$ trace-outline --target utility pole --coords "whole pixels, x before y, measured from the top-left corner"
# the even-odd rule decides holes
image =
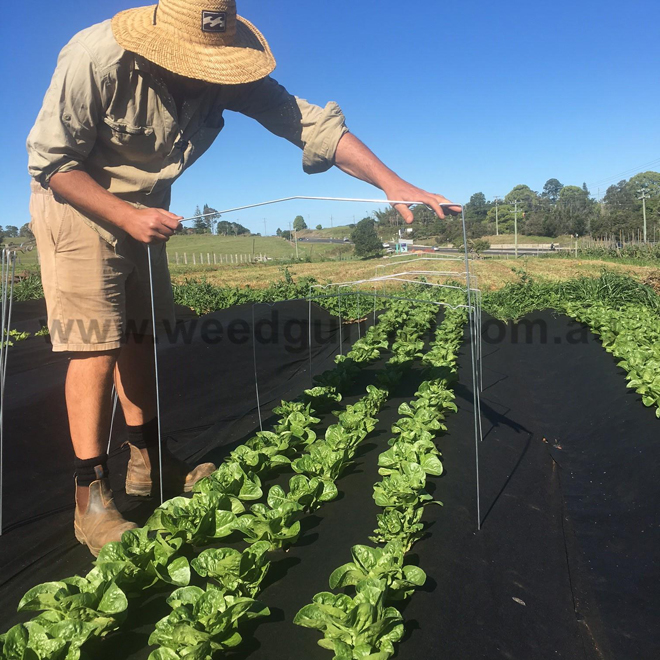
[[[496,217],[496,236],[500,235],[499,234],[498,219],[498,205],[500,200],[499,196],[495,196],[494,201],[495,201]]]
[[[264,238],[267,234],[267,229],[266,220],[264,217],[263,221],[264,225]]]
[[[647,242],[647,227],[646,208],[645,204],[646,200],[651,197],[648,193],[648,188],[645,186],[638,190],[639,195],[641,195],[637,198],[642,200],[643,208],[643,240],[646,245]]]
[[[292,230],[292,225],[290,221],[289,226],[289,231],[290,239],[292,234],[293,234],[293,241],[295,245],[296,255],[296,259],[298,259],[298,248],[297,237],[297,233],[296,229]]]
[[[333,218],[332,214],[330,220],[331,228],[333,228]]]
[[[514,231],[515,237],[514,241],[515,251],[515,257],[518,258],[518,227],[517,222],[518,204],[523,202],[518,200],[514,200]]]

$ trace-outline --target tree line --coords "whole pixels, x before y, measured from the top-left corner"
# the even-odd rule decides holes
[[[504,198],[488,200],[482,192],[474,193],[465,207],[466,223],[470,238],[498,234],[514,234],[516,205],[518,212],[518,230],[520,234],[556,237],[565,234],[618,239],[620,235],[626,236],[637,235],[643,224],[642,196],[645,196],[648,236],[651,241],[656,229],[656,238],[660,241],[660,173],[648,171],[608,187],[602,200],[595,200],[585,183],[581,186],[565,185],[555,178],[548,179],[540,193],[523,184],[516,185]],[[413,211],[415,218],[413,225],[415,238],[434,236],[441,242],[457,240],[460,227],[454,220],[440,220],[428,207],[418,206]],[[380,227],[402,225],[398,212],[391,208],[373,213]]]
[[[195,210],[194,216],[203,216],[195,218],[192,233],[199,234],[210,234],[230,236],[249,235],[251,234],[250,230],[239,223],[222,220],[220,220],[220,215],[216,209],[204,204],[202,210],[198,205]],[[178,233],[189,233],[183,226]]]

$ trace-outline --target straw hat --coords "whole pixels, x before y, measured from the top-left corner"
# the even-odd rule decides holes
[[[272,72],[275,67],[275,60],[265,38],[250,22],[237,15],[235,0],[161,0],[159,4],[122,11],[112,18],[112,29],[116,40],[124,49],[138,54],[167,70],[186,77],[219,84],[235,84],[252,82],[263,78]]]

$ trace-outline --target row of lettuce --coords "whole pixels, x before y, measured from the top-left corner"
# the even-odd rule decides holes
[[[434,304],[413,308],[395,301],[345,358],[339,355],[336,367],[320,376],[314,388],[306,391],[301,401],[284,403],[275,411],[280,420],[271,431],[261,432],[233,451],[215,473],[196,485],[192,498],[176,497],[157,509],[144,527],[125,534],[121,541],[104,546],[94,568],[86,575],[40,585],[27,592],[18,609],[42,613],[0,637],[0,659],[79,659],[82,646],[120,628],[127,616],[129,600],[154,587],[176,588],[168,600],[173,612],[158,623],[149,643],[160,645],[151,658],[211,658],[216,651],[240,644],[239,622],[268,613],[268,608],[254,599],[269,567],[267,552],[295,542],[300,533],[300,517],[338,496],[335,483],[353,456],[357,446],[375,426],[375,417],[410,361],[422,351],[421,336],[430,325],[437,310]],[[328,428],[323,438],[316,437],[314,411],[336,406],[361,367],[376,360],[392,338],[392,356],[378,380],[358,403],[336,413],[339,421]],[[226,540],[234,534],[251,544],[243,553],[230,547],[210,548],[189,561],[194,549]],[[265,499],[262,481],[282,468],[293,471],[288,491],[278,486],[271,487]],[[204,588],[190,585],[191,577],[210,579]],[[247,511],[246,503],[254,502]]]
[[[510,284],[499,290],[485,295],[484,306],[488,312],[503,320],[517,320],[535,310],[554,309],[588,326],[600,339],[604,348],[616,358],[619,366],[625,370],[628,386],[640,395],[644,405],[654,409],[656,417],[660,418],[660,297],[650,285],[639,281],[628,275],[603,270],[598,278],[582,277],[563,282],[536,281],[523,272],[518,282]]]
[[[235,561],[243,561],[243,557],[225,549],[207,551],[207,561],[201,572],[213,580],[203,588],[194,586],[176,590],[168,600],[173,612],[157,623],[149,642],[161,646],[151,654],[150,660],[176,659],[189,657],[210,658],[216,653],[239,644],[241,639],[238,627],[243,620],[268,614],[266,606],[254,600],[247,602],[245,593],[258,594],[266,565],[265,553],[269,550],[295,541],[300,530],[299,516],[315,511],[326,502],[337,498],[336,482],[351,462],[359,445],[376,425],[376,416],[404,371],[423,346],[422,335],[429,327],[437,311],[434,307],[428,306],[412,313],[401,304],[394,304],[391,309],[391,320],[381,321],[368,336],[370,340],[360,343],[349,355],[350,360],[358,358],[364,363],[373,361],[387,345],[388,328],[397,323],[399,327],[392,345],[392,355],[377,379],[377,387],[369,386],[366,395],[355,404],[337,413],[339,422],[327,429],[323,440],[313,440],[305,449],[300,457],[290,461],[291,468],[298,474],[291,479],[288,493],[279,486],[270,487],[266,504],[254,504],[250,512],[266,515],[266,506],[273,511],[285,509],[290,515],[278,537],[258,551],[262,560],[256,568],[252,552],[245,561],[250,574],[241,594],[243,609],[239,614],[234,609],[232,621],[219,614],[228,610],[236,595],[228,590],[231,580],[222,579],[223,560],[227,553],[232,555]],[[317,386],[304,394],[325,406],[335,403],[345,381],[344,361],[339,357],[339,369],[319,377]],[[300,473],[310,480],[304,489],[299,488],[295,482]],[[254,535],[249,535],[249,520],[245,538],[248,542],[261,541]],[[297,499],[301,494],[305,498],[302,502]]]
[[[395,654],[395,643],[402,639],[404,632],[403,616],[395,605],[410,597],[416,589],[426,584],[426,576],[422,568],[405,562],[405,555],[424,532],[422,517],[426,505],[436,503],[425,489],[427,476],[439,476],[443,469],[433,437],[446,429],[444,422],[446,414],[457,410],[452,389],[457,367],[456,359],[466,317],[463,309],[448,309],[443,322],[439,327],[432,348],[422,359],[429,368],[427,379],[422,383],[411,402],[402,404],[398,411],[401,416],[392,427],[393,438],[389,440],[389,449],[380,454],[378,464],[383,479],[374,485],[373,496],[375,503],[384,510],[377,517],[377,526],[370,540],[385,546],[356,545],[351,549],[352,561],[339,567],[330,575],[329,586],[335,592],[320,592],[313,597],[313,602],[300,610],[293,621],[298,625],[319,630],[323,635],[318,645],[334,652],[334,660],[356,660],[365,658],[385,660]]]

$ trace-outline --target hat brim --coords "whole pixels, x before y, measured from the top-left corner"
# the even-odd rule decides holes
[[[112,18],[112,29],[116,40],[124,49],[136,53],[167,70],[183,76],[216,84],[239,84],[252,82],[264,78],[274,70],[276,63],[269,46],[262,34],[247,20],[238,15],[236,35],[232,46],[212,46],[174,39],[170,31],[153,22],[155,5],[122,11]]]

